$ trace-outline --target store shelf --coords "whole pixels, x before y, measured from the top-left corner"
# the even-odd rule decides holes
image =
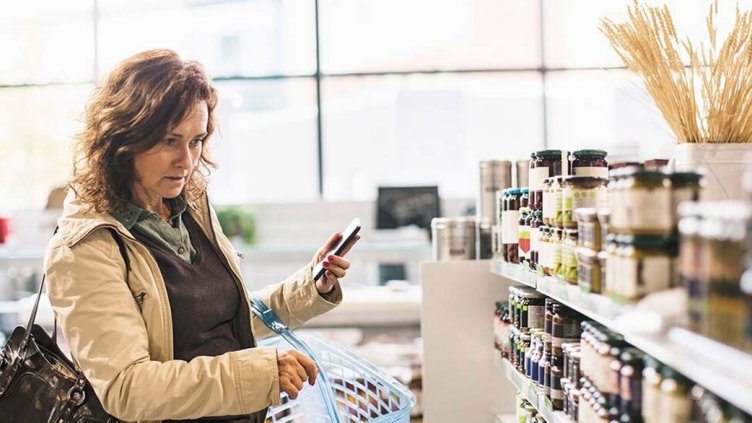
[[[492,273],[499,275],[516,282],[522,284],[535,288],[536,288],[536,275],[532,272],[523,269],[519,264],[509,263],[502,260],[495,260],[497,259],[491,261],[491,269]]]
[[[536,385],[517,370],[513,366],[509,361],[502,359],[499,354],[498,364],[503,368],[506,377],[523,397],[532,404],[535,409],[542,415],[548,423],[570,423],[568,417],[563,413],[559,411],[554,411],[547,402],[546,398],[538,393]]]
[[[506,377],[512,384],[518,392],[538,410],[539,410],[539,397],[537,391],[536,385],[519,372],[508,360],[500,359],[500,364]]]
[[[653,315],[659,314],[649,308],[615,303],[606,297],[601,295],[582,292],[579,287],[570,285],[553,277],[544,277],[528,272],[535,277],[535,287],[541,293],[622,335],[628,343],[676,370],[695,382],[747,413],[752,414],[752,366],[752,355],[727,346],[679,327],[662,329],[660,324],[650,328]],[[501,276],[517,281],[524,278],[513,271],[508,273],[500,272]],[[660,302],[662,307],[666,307],[665,301],[672,301],[670,296]],[[505,266],[498,266],[501,271]]]
[[[554,277],[548,276],[537,276],[536,283],[536,289],[541,293],[601,324],[613,330],[617,330],[614,320],[617,318],[635,310],[634,306],[618,304],[612,301],[607,297],[601,295],[583,292],[578,286],[571,285]]]

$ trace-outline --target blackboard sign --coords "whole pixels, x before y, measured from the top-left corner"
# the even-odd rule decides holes
[[[435,217],[440,217],[440,200],[437,186],[427,186],[423,187],[379,187],[377,202],[377,229],[392,229],[411,225],[430,230],[431,220]]]

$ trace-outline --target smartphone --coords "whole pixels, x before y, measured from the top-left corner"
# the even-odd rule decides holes
[[[351,243],[355,241],[356,236],[362,227],[359,219],[355,218],[343,232],[343,234],[339,242],[325,255],[323,260],[316,265],[313,270],[313,280],[316,281],[324,274],[326,270],[323,266],[323,263],[329,255],[335,255],[339,256]]]

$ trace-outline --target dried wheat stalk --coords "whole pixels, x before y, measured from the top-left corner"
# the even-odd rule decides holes
[[[717,48],[717,34],[715,24],[718,13],[718,0],[711,4],[706,21],[709,45],[701,42],[697,48],[688,37],[682,41],[677,34],[668,7],[654,7],[640,4],[635,0],[628,8],[628,20],[623,23],[615,23],[609,19],[602,19],[600,28],[629,69],[637,73],[679,142],[708,143],[752,143],[752,12],[748,11],[742,13],[737,6],[735,24],[720,49]]]

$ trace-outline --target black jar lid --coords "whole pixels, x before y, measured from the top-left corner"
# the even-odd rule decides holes
[[[631,245],[638,249],[655,251],[664,250],[670,250],[673,243],[671,237],[659,235],[622,235],[617,237],[617,242],[619,242],[619,237],[623,244]]]
[[[607,156],[607,152],[603,150],[593,149],[583,149],[581,150],[577,150],[572,153],[572,158],[577,157],[589,157],[604,158]]]
[[[679,184],[683,185],[688,184],[699,184],[703,176],[702,174],[695,172],[676,172],[669,174],[672,184]]]
[[[556,150],[550,149],[552,150],[545,150],[537,151],[534,155],[535,157],[556,158],[561,158],[562,152],[561,150]]]

